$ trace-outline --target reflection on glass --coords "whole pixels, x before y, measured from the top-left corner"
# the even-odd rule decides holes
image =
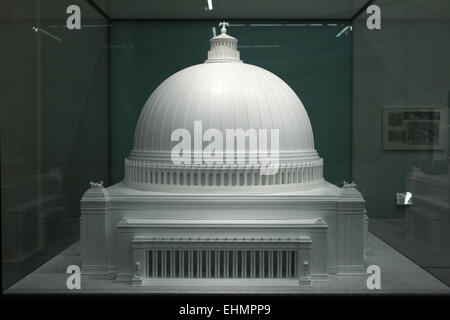
[[[108,80],[107,21],[86,1],[78,1],[83,15],[83,26],[104,26],[100,27],[84,27],[80,30],[68,30],[66,26],[66,9],[71,1],[10,1],[2,2],[1,38],[2,48],[0,59],[2,74],[0,80],[1,132],[2,276],[3,290],[9,287],[79,239],[79,198],[93,176],[108,182]]]

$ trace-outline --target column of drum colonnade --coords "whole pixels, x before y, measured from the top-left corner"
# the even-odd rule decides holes
[[[311,162],[295,164],[281,164],[278,172],[274,175],[260,175],[260,167],[256,166],[241,166],[233,167],[229,165],[224,165],[212,167],[204,167],[197,165],[192,166],[156,164],[126,159],[125,162],[125,181],[129,183],[167,185],[212,186],[245,186],[274,185],[295,184],[311,182],[323,178],[323,160],[321,159]]]

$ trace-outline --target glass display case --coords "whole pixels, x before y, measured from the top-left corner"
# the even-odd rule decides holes
[[[443,1],[354,0],[350,1],[241,1],[201,0],[185,1],[53,0],[28,2],[1,0],[1,132],[2,272],[3,294],[92,293],[125,293],[352,294],[450,294],[449,140],[450,76],[450,4]]]

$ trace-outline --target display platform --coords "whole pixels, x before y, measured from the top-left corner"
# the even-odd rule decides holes
[[[173,287],[133,287],[126,283],[121,283],[110,280],[90,280],[82,277],[80,290],[67,290],[66,283],[68,276],[66,269],[68,265],[79,265],[81,261],[81,249],[78,242],[71,246],[29,275],[6,290],[5,294],[41,294],[45,293],[74,294],[118,293],[125,294],[155,294],[228,293],[244,294],[248,293],[257,294],[309,294],[314,293],[337,294],[351,294],[355,293],[370,294],[450,294],[450,288],[375,236],[369,232],[368,238],[369,248],[366,253],[366,261],[368,265],[377,264],[381,270],[381,290],[369,290],[366,286],[366,280],[368,276],[348,276],[330,275],[329,281],[313,281],[312,286],[292,287],[273,287],[269,286],[255,287],[211,286],[207,287],[195,286]]]
[[[405,240],[410,240],[405,237],[405,223],[404,219],[372,219],[370,224],[372,233],[383,239],[398,251],[403,254],[436,277],[450,287],[450,252],[434,247],[428,247],[425,243],[406,241]]]

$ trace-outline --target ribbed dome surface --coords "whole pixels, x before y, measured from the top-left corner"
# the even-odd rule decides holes
[[[134,151],[144,151],[169,152],[175,143],[170,140],[172,131],[178,128],[185,128],[193,132],[194,121],[202,121],[204,130],[211,128],[216,128],[225,132],[226,129],[279,129],[279,137],[280,154],[284,151],[314,151],[314,142],[312,130],[308,116],[303,105],[295,93],[287,84],[274,74],[257,66],[236,62],[227,63],[206,63],[186,68],[176,73],[163,82],[153,93],[144,106],[137,125],[134,143]]]
[[[205,63],[189,67],[176,73],[163,82],[151,95],[144,106],[137,124],[133,149],[125,162],[125,184],[134,189],[170,192],[220,192],[240,192],[243,188],[250,192],[275,192],[297,188],[313,188],[323,184],[323,161],[314,149],[314,140],[310,121],[303,105],[295,93],[287,84],[274,74],[257,66],[246,64],[241,61],[236,39],[226,34],[226,30],[224,26],[220,34],[210,40],[211,46]],[[172,134],[178,129],[186,129],[189,134],[184,139],[196,140],[195,123],[201,123],[200,136],[208,129],[217,129],[223,137],[227,137],[227,130],[238,130],[252,132],[254,138],[257,134],[258,147],[251,150],[238,149],[236,144],[228,149],[215,150],[220,159],[212,163],[204,160],[202,151],[209,143],[200,138],[201,146],[195,150],[188,150],[188,159],[195,160],[201,154],[200,161],[187,161],[180,163],[173,160],[172,150],[179,143],[178,136],[172,142]],[[272,149],[277,143],[272,141],[272,134],[278,130],[278,149]],[[262,146],[261,136],[267,137],[267,150]],[[275,157],[269,163],[264,160],[268,153]],[[237,159],[245,153],[245,161],[227,161]]]

